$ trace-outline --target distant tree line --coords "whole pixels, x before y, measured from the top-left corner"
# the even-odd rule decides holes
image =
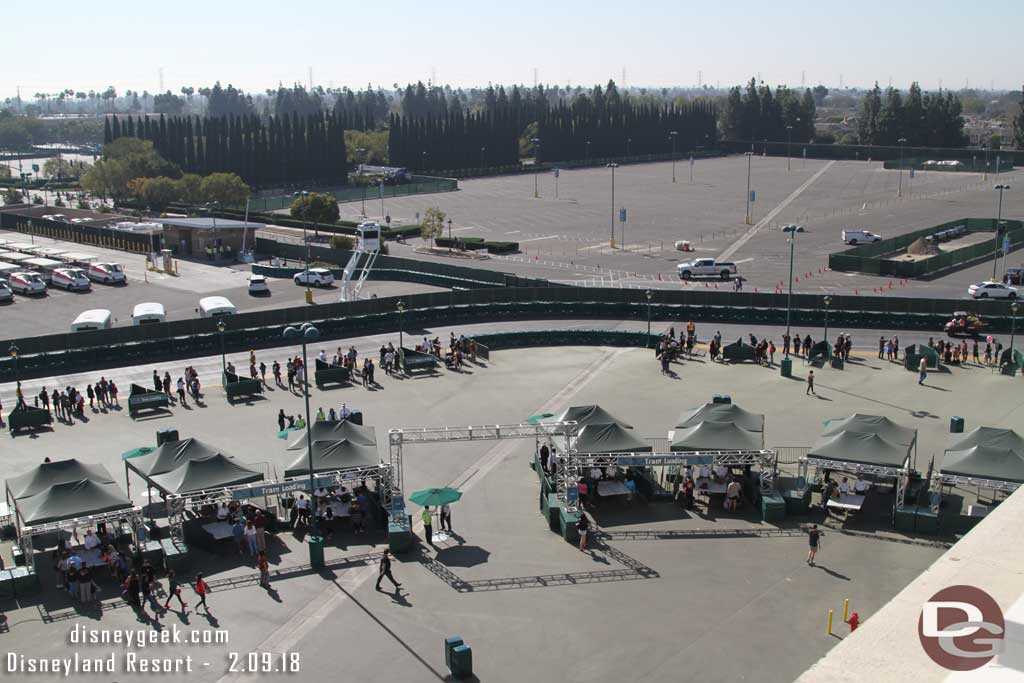
[[[723,138],[733,140],[757,140],[811,142],[814,136],[814,123],[816,116],[816,95],[808,88],[802,94],[783,86],[778,86],[773,93],[770,86],[762,84],[758,86],[753,77],[744,90],[737,86],[729,90],[721,116],[721,129]],[[823,100],[828,90],[823,94],[819,91],[817,97]]]
[[[967,146],[968,139],[964,131],[965,122],[962,116],[962,105],[959,98],[950,92],[923,94],[916,81],[910,87],[905,100],[899,90],[888,88],[883,99],[881,90],[877,84],[864,98],[858,122],[858,133],[860,145],[898,146],[901,138],[905,139],[906,146],[951,148]]]
[[[1018,109],[1012,120],[1012,125],[1014,140],[1018,149],[1024,149],[1024,87],[1022,87],[1021,93],[1021,97]]]
[[[213,173],[235,173],[251,185],[260,186],[307,181],[345,179],[348,169],[344,132],[348,122],[344,116],[334,113],[318,112],[300,116],[296,114],[260,118],[254,114],[205,117],[176,116],[108,118],[104,130],[105,144],[123,137],[132,137],[150,141],[160,156],[187,173],[206,175]]]

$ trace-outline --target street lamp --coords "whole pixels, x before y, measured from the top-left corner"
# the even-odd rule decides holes
[[[18,358],[19,349],[16,344],[12,343],[9,348],[9,354],[12,359],[14,367],[14,373],[16,382],[20,380],[20,375],[19,371]]]
[[[365,218],[366,214],[365,209],[366,185],[365,182],[361,181],[360,183],[362,187],[361,210],[361,216]],[[362,156],[363,160],[363,166],[365,163],[365,148],[358,148],[356,151]]]
[[[833,298],[827,295],[823,299],[824,309],[825,307],[824,326],[824,340],[827,345],[828,339],[828,318],[829,308]]]
[[[998,203],[997,217],[995,233],[995,244],[992,280],[996,280],[996,273],[999,254],[1000,244],[1001,210],[1003,198],[1003,192],[1010,189],[1010,184],[998,184],[993,187],[999,192]]]
[[[902,180],[903,168],[904,150],[904,146],[907,141],[905,137],[900,137],[897,141],[900,146],[899,177],[898,190],[898,197],[902,197]]]
[[[746,196],[746,205],[745,224],[749,225],[751,221],[751,208],[750,195],[751,173],[751,160],[755,152],[751,151],[749,152],[744,152],[748,160],[747,187]]]
[[[539,170],[540,153],[541,145],[541,140],[538,138],[532,138],[531,141],[534,145],[534,170],[535,188],[534,197],[539,198],[538,178]]]
[[[793,268],[795,245],[795,234],[803,229],[799,226],[791,224],[783,227],[782,232],[789,233],[790,251],[789,278],[789,284],[787,302],[786,333],[788,339],[791,334],[791,311],[793,279]],[[789,348],[787,344],[785,351],[785,356],[781,370],[782,376],[790,376],[791,372],[792,363],[789,357]]]
[[[793,126],[788,124],[786,127],[787,133],[787,172],[791,171],[791,155],[790,151],[791,147],[791,137]]]
[[[307,342],[313,342],[320,338],[320,333],[318,329],[309,323],[305,323],[300,327],[288,326],[283,332],[283,337],[288,340],[300,340],[301,344],[303,364],[303,387],[305,402],[305,414],[307,445],[307,459],[309,471],[309,489],[312,523],[310,541],[311,564],[316,568],[321,568],[323,563],[322,552],[319,553],[319,564],[313,550],[313,545],[319,542],[318,525],[316,510],[316,504],[313,456],[309,399],[308,381]]]
[[[448,226],[448,236],[449,246],[448,244],[449,256],[452,252],[452,220],[450,217],[447,222]]]
[[[629,157],[630,153],[630,149],[631,139],[630,137],[627,137],[626,142],[626,157]]]
[[[403,300],[399,300],[396,305],[397,310],[399,314],[399,325],[400,341],[399,350],[400,354],[403,344],[403,339],[404,317],[405,305]]]
[[[309,202],[309,192],[305,190],[293,193],[293,197],[297,199],[301,202],[303,227],[303,239],[305,250],[305,272],[304,276],[306,285],[305,299],[307,304],[311,304],[313,301],[310,285],[309,267],[310,249],[307,234],[307,219]]]
[[[671,131],[669,135],[672,142],[672,182],[675,183],[676,181],[676,169],[675,165],[676,161],[676,143],[678,131]]]
[[[217,322],[216,327],[219,333],[222,359],[222,373],[226,371],[225,339],[225,334],[226,326],[225,321],[221,320]]]
[[[585,166],[589,166],[590,145],[591,143],[589,140],[585,140]]]
[[[645,293],[645,297],[647,302],[647,339],[645,345],[648,348],[650,344],[651,324],[651,304],[653,296],[653,292],[648,288]]]
[[[615,212],[615,170],[618,166],[616,162],[612,162],[605,165],[611,169],[611,231],[610,246],[613,250],[615,245],[614,236]]]
[[[1011,333],[1010,344],[1009,346],[1011,362],[1014,360],[1013,355],[1015,332],[1015,323],[1016,317],[1019,311],[1019,304],[1015,302],[1010,305],[1011,315]]]
[[[485,160],[486,146],[482,146],[481,149],[481,168],[482,170],[485,166]]]

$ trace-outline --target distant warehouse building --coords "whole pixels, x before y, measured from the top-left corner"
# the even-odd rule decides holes
[[[158,218],[163,227],[164,245],[175,252],[180,257],[194,256],[211,260],[236,260],[238,253],[245,247],[250,249],[255,246],[255,230],[262,224],[208,217],[199,218]]]

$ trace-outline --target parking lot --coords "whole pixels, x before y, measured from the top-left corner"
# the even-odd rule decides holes
[[[864,293],[883,286],[887,295],[964,297],[968,283],[986,278],[986,267],[973,268],[928,283],[912,282],[888,291],[888,278],[826,271],[829,253],[846,248],[839,238],[843,228],[869,229],[886,238],[960,218],[995,216],[997,199],[992,178],[973,173],[903,172],[901,198],[897,197],[901,173],[884,169],[880,162],[793,160],[788,171],[786,158],[751,157],[750,186],[754,193],[750,226],[744,224],[748,164],[744,156],[697,160],[691,185],[688,161],[676,162],[676,183],[672,183],[672,163],[625,165],[615,168],[615,193],[612,201],[612,170],[604,168],[559,171],[557,198],[553,173],[536,177],[539,197],[534,199],[534,175],[524,175],[461,181],[459,192],[385,200],[384,210],[395,222],[412,223],[433,205],[453,219],[453,235],[518,241],[523,253],[473,264],[479,266],[580,284],[651,287],[683,287],[675,276],[675,265],[691,257],[723,257],[736,262],[747,287],[771,290],[788,279],[789,245],[780,227],[793,222],[804,226],[794,249],[795,292]],[[1003,218],[1015,218],[1024,210],[1024,196],[1010,192],[1003,197]],[[613,219],[616,242],[622,243],[622,225],[618,220],[618,209],[626,208],[625,250],[609,248]],[[420,240],[411,240],[408,246],[394,245],[393,255],[427,258],[414,252]],[[358,202],[341,204],[342,217],[356,218],[362,206]],[[689,240],[696,251],[687,255],[673,249],[676,241]],[[379,218],[380,201],[367,201],[366,209],[371,218]],[[1014,183],[1020,172],[1001,174],[998,182]],[[1012,253],[1006,265],[1017,265],[1021,259]]]
[[[303,301],[305,289],[286,279],[268,278],[271,295],[254,296],[248,293],[249,266],[245,264],[219,266],[198,262],[178,261],[178,276],[146,271],[145,256],[35,237],[36,243],[77,252],[86,252],[124,265],[128,278],[128,285],[120,286],[93,283],[90,291],[72,292],[50,287],[42,297],[15,295],[13,303],[0,305],[0,314],[6,337],[23,336],[69,332],[72,321],[82,312],[89,309],[106,309],[111,311],[115,326],[131,325],[132,309],[138,303],[155,302],[165,305],[168,321],[196,317],[199,299],[213,295],[226,296],[241,312],[300,305]],[[441,290],[432,286],[390,282],[366,282],[362,294],[383,296]],[[340,290],[336,287],[313,290],[315,303],[333,303],[339,299]],[[0,231],[0,239],[23,242],[28,239],[22,234]]]

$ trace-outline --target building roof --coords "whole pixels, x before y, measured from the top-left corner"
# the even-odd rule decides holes
[[[197,230],[212,230],[215,226],[217,230],[231,230],[247,228],[254,229],[262,226],[262,223],[246,222],[237,220],[223,219],[215,219],[211,217],[199,217],[195,218],[160,218],[155,220],[160,223],[165,227],[173,227]]]

